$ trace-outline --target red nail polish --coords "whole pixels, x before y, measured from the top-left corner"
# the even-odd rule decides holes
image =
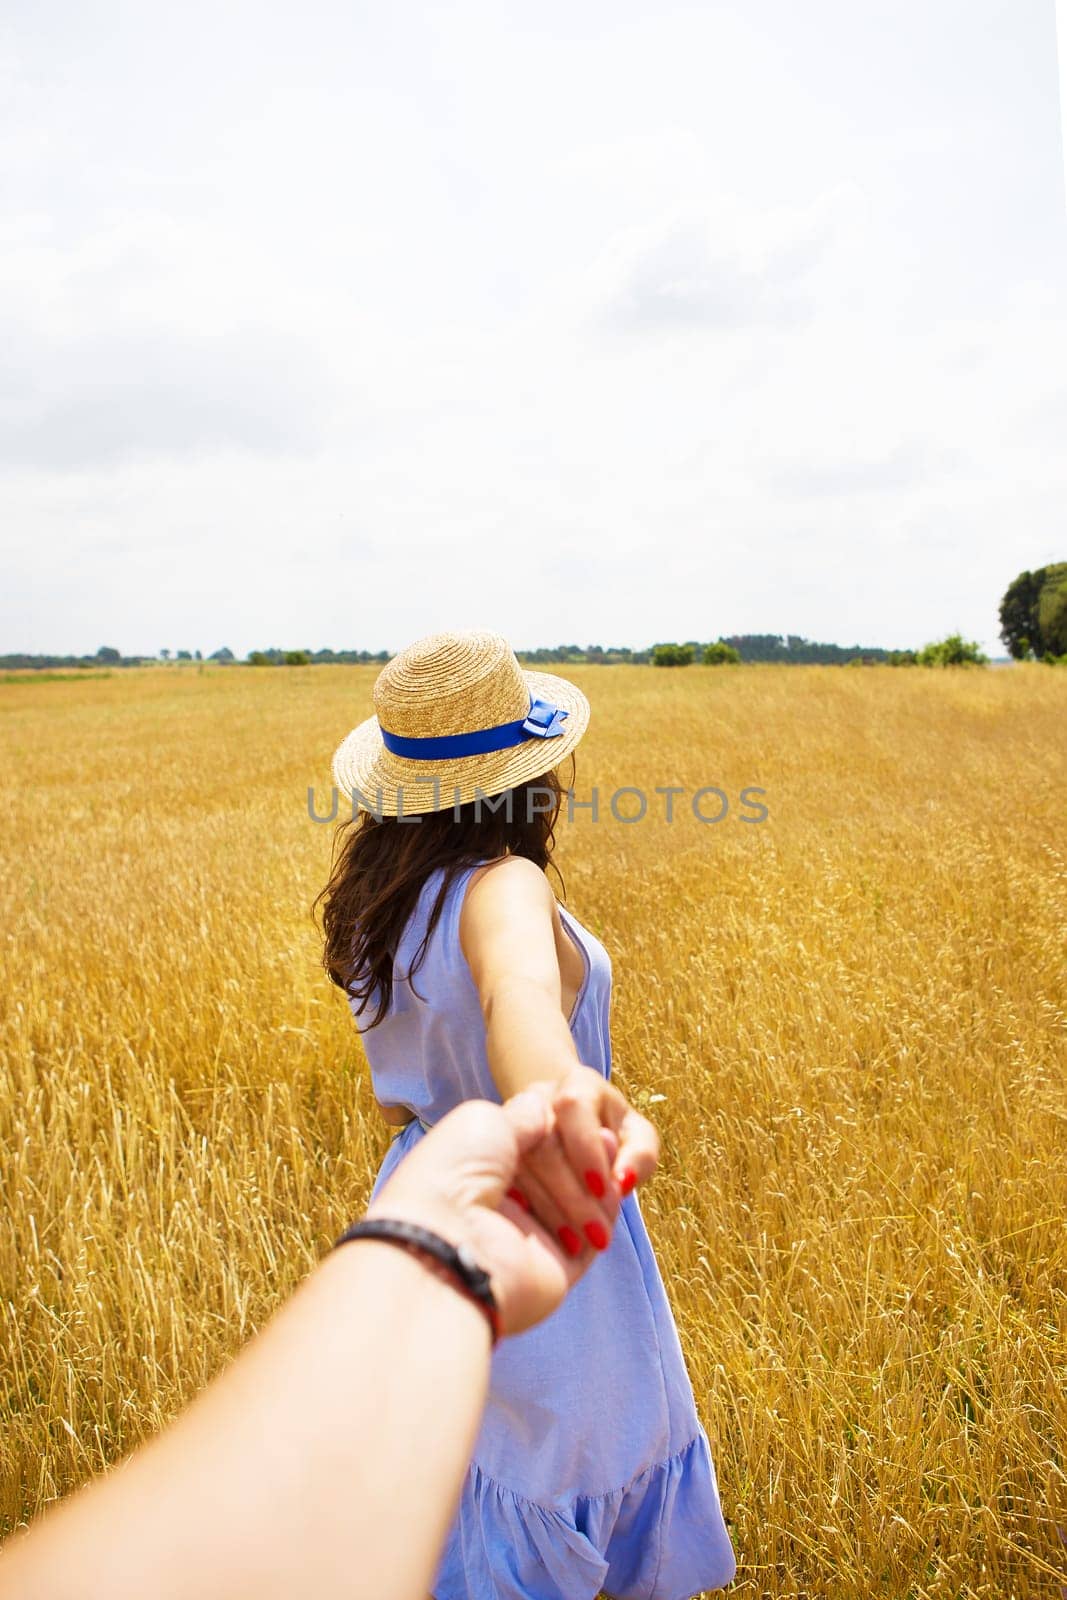
[[[620,1183],[621,1191],[624,1196],[630,1193],[637,1183],[637,1179],[636,1174],[632,1168],[625,1169]]]
[[[530,1203],[525,1195],[516,1187],[512,1187],[507,1190],[507,1197],[517,1204],[525,1211],[529,1213],[531,1209]]]
[[[602,1198],[605,1192],[605,1186],[604,1181],[600,1173],[591,1169],[585,1172],[585,1181],[589,1190],[594,1197],[598,1199]]]
[[[569,1256],[573,1257],[580,1253],[581,1247],[580,1239],[573,1229],[568,1226],[563,1226],[558,1231],[558,1235],[564,1248]]]
[[[584,1232],[590,1244],[597,1250],[602,1250],[606,1248],[608,1243],[608,1234],[604,1226],[599,1221],[592,1221],[584,1225]]]

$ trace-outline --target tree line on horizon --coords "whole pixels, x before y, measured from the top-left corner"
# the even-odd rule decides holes
[[[721,639],[702,647],[694,642],[660,644],[653,647],[651,654],[652,665],[659,667],[687,666],[698,660],[707,666],[738,665],[756,660],[800,663],[856,666],[887,665],[891,667],[985,665],[989,660],[975,641],[967,641],[958,632],[941,640],[929,643],[918,650],[889,651],[878,649],[855,653],[841,647],[812,646],[811,653],[789,655],[784,651],[768,653],[761,658],[745,657],[728,641]],[[828,661],[821,652],[828,648],[838,652]]]
[[[516,651],[519,660],[529,665],[616,664],[683,666],[698,661],[710,665],[774,663],[795,664],[922,666],[984,664],[988,659],[976,644],[955,632],[916,651],[819,643],[793,634],[733,634],[710,641],[661,642],[644,649],[616,646],[566,644]],[[1013,659],[1067,665],[1067,561],[1017,575],[1000,602],[1001,637]],[[115,647],[102,646],[93,656],[16,654],[0,655],[0,669],[15,670],[110,668],[179,663],[210,663],[226,666],[297,666],[323,664],[386,664],[391,651],[271,648],[250,651],[243,663],[224,645],[205,658],[200,651],[161,649],[156,656],[125,656]]]
[[[798,635],[730,635],[707,643],[697,640],[657,643],[646,649],[612,646],[567,644],[515,651],[519,661],[529,666],[560,666],[580,664],[678,666],[700,661],[709,664],[741,664],[910,665],[920,661],[922,652],[819,643]],[[114,668],[206,662],[217,665],[262,667],[331,664],[362,665],[387,663],[393,652],[348,651],[268,648],[250,651],[242,662],[225,646],[205,657],[199,652],[161,650],[157,656],[124,656],[113,647],[102,647],[92,656],[71,656],[14,654],[0,656],[0,669],[19,670]],[[977,648],[961,640],[952,659],[973,659]]]
[[[770,662],[838,664],[858,658],[872,662],[891,661],[912,653],[879,648],[818,643],[795,635],[737,635],[710,642],[692,640],[677,644],[655,644],[647,648],[569,644],[516,650],[517,658],[528,665],[601,664],[664,665],[705,658],[710,650],[712,658],[752,663]],[[113,647],[102,647],[92,656],[14,654],[0,656],[0,667],[11,670],[39,668],[106,668],[205,662],[224,665],[287,666],[326,664],[386,664],[393,651],[284,649],[276,647],[250,651],[242,662],[225,646],[205,657],[201,651],[163,649],[153,656],[126,656]],[[680,652],[677,662],[671,655]]]

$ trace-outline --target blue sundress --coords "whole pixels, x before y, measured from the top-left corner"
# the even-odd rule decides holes
[[[593,1600],[602,1590],[614,1600],[683,1600],[730,1583],[736,1564],[722,1513],[708,1439],[698,1417],[676,1327],[635,1192],[624,1198],[610,1243],[554,1313],[533,1329],[501,1341],[492,1354],[488,1401],[459,1504],[433,1585],[433,1600]],[[392,1002],[381,1024],[361,1031],[376,1096],[383,1104],[407,1106],[417,1117],[393,1137],[374,1184],[372,1199],[415,1143],[455,1105],[470,1098],[501,1099],[489,1069],[480,1000],[459,943],[459,916],[471,866],[455,878],[412,984],[406,978],[441,884],[442,868],[429,875],[396,953]],[[580,1060],[610,1077],[611,961],[602,944],[561,905],[562,923],[583,957],[584,977],[569,1022]]]

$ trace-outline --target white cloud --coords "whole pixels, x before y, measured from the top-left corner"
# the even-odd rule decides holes
[[[678,211],[649,225],[629,227],[613,237],[590,273],[591,299],[600,302],[605,322],[620,329],[693,328],[739,329],[800,323],[815,315],[817,273],[836,240],[845,212],[861,199],[855,190],[843,186],[805,206],[747,212],[733,197],[720,196],[713,207],[695,214]]]

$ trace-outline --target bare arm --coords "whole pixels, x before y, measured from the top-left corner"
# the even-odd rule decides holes
[[[555,1084],[559,1140],[540,1149],[528,1163],[523,1185],[538,1217],[554,1232],[570,1255],[577,1256],[586,1243],[598,1251],[606,1248],[617,1201],[653,1170],[659,1149],[655,1131],[597,1069],[582,1063],[562,1008],[562,988],[556,941],[558,910],[546,876],[533,862],[510,856],[490,866],[469,883],[460,917],[460,943],[479,994],[485,1026],[488,1063],[502,1100],[538,1080]],[[601,1134],[606,1127],[617,1136],[610,1151]]]
[[[470,883],[460,917],[460,943],[479,994],[485,1024],[489,1065],[503,1100],[535,1081],[561,1080],[581,1062],[562,1009],[560,972],[554,927],[558,914],[546,875],[530,861],[511,856],[491,867]]]
[[[272,1325],[171,1429],[102,1482],[73,1497],[0,1555],[1,1600],[187,1600],[278,1600],[300,1593],[357,1600],[404,1600],[427,1591],[479,1422],[487,1379],[489,1339],[481,1311],[396,1247],[371,1241],[344,1249],[317,1270]],[[414,1522],[397,1515],[397,1485],[403,1483],[405,1504],[420,1507]]]
[[[473,1449],[488,1383],[490,1338],[483,1312],[422,1263],[390,1244],[362,1240],[328,1256],[263,1332],[175,1424],[116,1471],[69,1499],[0,1552],[0,1600],[286,1600],[305,1593],[319,1600],[408,1600],[428,1593]],[[551,1095],[532,1092],[504,1109],[477,1101],[452,1111],[397,1168],[368,1214],[420,1221],[454,1242],[466,1241],[490,1274],[506,1332],[521,1332],[552,1311],[592,1258],[566,1260],[537,1222],[503,1197],[528,1153],[554,1136]]]

